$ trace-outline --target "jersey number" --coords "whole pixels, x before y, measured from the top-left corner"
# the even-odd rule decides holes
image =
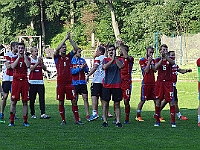
[[[166,70],[166,65],[163,65],[163,70]]]
[[[22,62],[18,62],[21,64],[18,66],[22,67]]]

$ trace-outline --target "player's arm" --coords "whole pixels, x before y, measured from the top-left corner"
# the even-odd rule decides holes
[[[34,64],[31,64],[30,66],[30,70],[32,71],[36,70],[35,69],[39,64],[39,62],[38,62]]]
[[[168,62],[172,65],[176,64],[174,63],[176,62],[165,54],[164,57],[165,58],[166,58]]]
[[[72,67],[71,70],[72,75],[74,75],[78,73],[83,69],[79,67]]]
[[[73,53],[76,53],[79,48],[76,44],[72,39],[70,33],[69,36],[69,41],[73,48]]]
[[[151,68],[151,66],[152,58],[150,57],[148,57],[148,62],[146,67],[144,68],[144,72],[147,73],[148,73]]]
[[[17,65],[19,61],[20,57],[19,55],[14,61],[15,62],[11,63],[11,68],[14,69]]]
[[[83,64],[83,68],[82,68],[86,74],[87,73],[89,72],[89,68],[86,62]]]
[[[30,59],[29,61],[30,58],[28,56],[24,55],[24,61],[28,69],[30,66]]]
[[[89,77],[90,76],[96,71],[99,65],[98,64],[94,64],[92,69],[90,71],[87,76]]]
[[[109,67],[112,63],[114,61],[113,57],[110,61],[102,65],[102,67],[105,71],[108,67],[109,69]]]
[[[59,53],[59,51],[63,45],[66,41],[67,40],[69,39],[70,33],[68,32],[66,36],[61,43],[60,43],[56,49],[56,52],[55,50],[54,55],[58,55]]]
[[[192,72],[192,69],[183,69],[179,68],[178,71],[179,72],[183,74],[187,73],[188,72]]]
[[[124,67],[124,64],[116,57],[115,56],[115,61],[117,65],[120,69]]]
[[[160,62],[157,62],[155,66],[155,70],[159,70],[157,69],[161,66],[162,62],[162,58],[158,61]]]

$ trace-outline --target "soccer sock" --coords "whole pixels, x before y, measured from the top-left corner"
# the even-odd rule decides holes
[[[97,111],[95,110],[93,110],[93,116],[97,114]]]
[[[159,117],[160,119],[160,107],[155,106],[155,114],[156,122],[160,122]]]
[[[59,105],[59,107],[60,115],[63,121],[65,121],[65,115],[64,106],[63,105]]]
[[[125,108],[126,120],[129,121],[130,108],[130,105],[126,106]]]
[[[200,123],[200,115],[198,115],[198,123]]]
[[[141,115],[142,110],[137,110],[137,118],[142,116]]]
[[[10,123],[13,124],[14,124],[14,123],[15,113],[14,115],[11,111],[10,113]]]
[[[179,119],[181,116],[182,116],[180,112],[176,113]]]
[[[171,124],[173,122],[174,124],[175,120],[175,106],[170,106],[170,110],[171,120]]]
[[[27,116],[23,116],[24,122],[25,123],[27,123],[28,116],[26,115]]]
[[[79,115],[78,110],[78,106],[76,106],[72,105],[72,112],[74,113],[74,117],[76,122],[79,121]]]

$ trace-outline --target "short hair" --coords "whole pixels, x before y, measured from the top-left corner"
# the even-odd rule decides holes
[[[31,48],[30,49],[31,54],[36,48],[38,50],[35,46]]]
[[[170,55],[170,53],[174,52],[175,54],[175,51],[170,51],[169,50],[168,55]]]
[[[128,53],[129,51],[129,46],[127,45],[123,45],[123,46]]]
[[[154,50],[154,47],[150,46],[149,46],[145,49],[148,51],[150,49]]]
[[[11,51],[12,49],[12,48],[16,46],[17,44],[18,46],[18,42],[12,42],[11,45]]]
[[[21,43],[18,43],[18,45],[21,45],[25,47],[25,44],[23,42],[19,42]]]
[[[112,48],[116,49],[115,46],[116,45],[111,44],[107,46],[109,47],[108,48],[114,47]]]
[[[98,46],[98,50],[101,51],[102,54],[106,53],[105,52],[105,48],[102,46]]]
[[[159,50],[161,50],[162,47],[167,48],[169,47],[165,44],[163,44],[161,45]]]

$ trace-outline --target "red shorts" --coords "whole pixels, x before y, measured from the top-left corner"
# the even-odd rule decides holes
[[[29,100],[29,84],[27,79],[22,79],[24,80],[13,80],[12,85],[12,90],[11,94],[12,100],[17,101],[21,100],[20,99],[20,95],[21,93],[22,100],[27,101]]]
[[[169,81],[157,81],[156,84],[156,99],[162,100],[164,99],[168,102],[172,102],[173,98],[173,83]]]
[[[65,98],[65,94],[66,94],[66,98],[67,100],[71,100],[76,99],[76,95],[74,86],[70,85],[57,85],[57,90],[56,88],[57,96],[57,100],[61,100],[62,102]]]
[[[142,101],[147,100],[155,100],[156,96],[155,95],[155,85],[142,85],[141,88],[141,99]]]
[[[122,80],[121,85],[122,95],[124,100],[128,100],[129,102],[130,99],[132,86],[131,88],[131,82],[132,84],[131,80]]]

